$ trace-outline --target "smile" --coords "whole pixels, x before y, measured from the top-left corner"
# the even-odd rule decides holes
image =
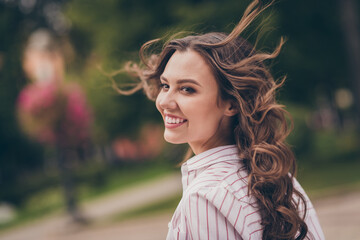
[[[166,129],[167,128],[175,128],[181,125],[187,121],[186,119],[180,118],[179,117],[166,115],[164,119]]]
[[[172,117],[166,116],[165,118],[165,122],[169,124],[174,124],[181,123],[187,120],[185,119]]]

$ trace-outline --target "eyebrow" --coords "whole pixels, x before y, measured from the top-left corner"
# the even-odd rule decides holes
[[[196,85],[201,87],[201,85],[196,81],[192,79],[180,79],[176,81],[177,84],[188,83],[192,83]],[[160,77],[161,80],[168,82],[168,79],[166,78],[162,75]]]

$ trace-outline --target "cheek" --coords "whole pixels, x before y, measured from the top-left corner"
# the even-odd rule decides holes
[[[189,127],[190,127],[192,131],[197,132],[209,131],[212,127],[211,126],[217,125],[216,123],[218,122],[219,116],[218,110],[215,105],[214,107],[211,102],[212,101],[197,101],[199,102],[194,102],[191,104],[187,104],[185,109],[185,107],[181,108],[185,114],[188,118],[189,122]]]
[[[194,120],[196,121],[197,125],[202,125],[204,129],[205,128],[211,128],[215,126],[216,127],[219,123],[224,114],[221,108],[220,109],[217,103],[216,98],[207,98],[206,101],[200,101],[195,104],[189,105],[191,106],[191,110],[194,116]]]
[[[162,108],[160,106],[160,102],[161,98],[160,94],[159,94],[156,99],[155,103],[157,110],[161,113],[162,112]]]

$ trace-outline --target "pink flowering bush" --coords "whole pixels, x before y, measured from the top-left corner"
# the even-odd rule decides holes
[[[73,84],[68,84],[52,81],[52,82],[31,84],[24,88],[19,95],[17,103],[17,110],[19,122],[25,133],[31,137],[42,143],[53,144],[59,144],[65,146],[73,146],[79,144],[89,137],[90,132],[91,116],[89,107],[87,105],[85,96],[79,85]]]

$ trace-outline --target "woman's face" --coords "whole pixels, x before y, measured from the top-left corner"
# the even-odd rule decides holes
[[[202,57],[196,52],[192,50],[188,50],[182,52],[176,51],[169,60],[160,78],[161,84],[161,90],[156,99],[156,106],[163,118],[165,126],[164,137],[166,141],[178,144],[188,142],[195,154],[197,154],[211,148],[232,143],[229,138],[230,132],[230,116],[234,115],[230,102],[219,100],[219,88],[214,76],[210,68]]]

